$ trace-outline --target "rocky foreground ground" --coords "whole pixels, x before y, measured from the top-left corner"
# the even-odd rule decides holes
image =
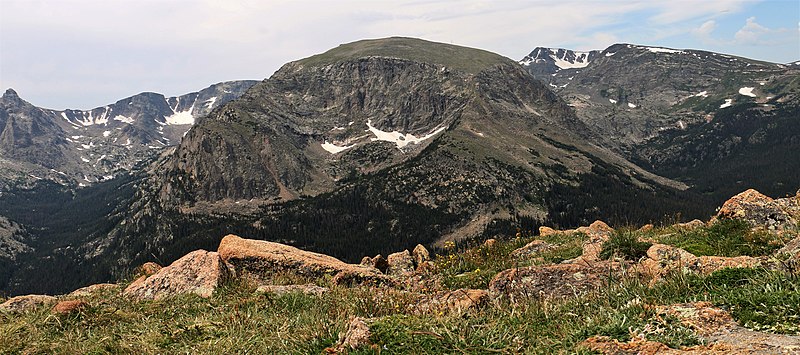
[[[708,223],[698,220],[661,227],[613,228],[600,221],[570,231],[542,227],[534,237],[522,232],[510,239],[491,239],[476,245],[456,246],[453,242],[433,257],[423,245],[386,256],[365,257],[360,264],[349,264],[332,257],[276,243],[226,235],[216,251],[195,250],[166,267],[150,263],[140,266],[135,277],[121,283],[92,285],[61,296],[31,295],[9,298],[0,305],[0,350],[5,353],[66,352],[162,352],[419,353],[539,353],[584,351],[608,354],[663,353],[800,353],[800,194],[775,200],[750,189],[728,200]]]

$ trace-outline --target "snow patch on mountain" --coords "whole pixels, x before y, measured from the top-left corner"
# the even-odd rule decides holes
[[[725,99],[725,102],[719,106],[720,109],[725,108],[732,106],[733,99]]]
[[[409,144],[418,144],[433,137],[447,128],[445,127],[441,127],[422,137],[417,137],[412,134],[406,134],[396,131],[389,132],[383,131],[371,125],[371,120],[368,120],[367,125],[368,131],[374,134],[375,138],[370,139],[373,141],[385,141],[395,143],[399,149],[403,148]]]
[[[681,54],[685,53],[684,51],[661,47],[638,46],[635,46],[629,45],[629,48],[635,48],[647,50],[653,53],[660,53],[677,54]]]
[[[134,122],[135,121],[131,118],[121,115],[117,115],[112,118],[112,119],[118,121],[129,124],[133,124]]]
[[[321,144],[322,148],[329,152],[329,153],[334,154],[344,151],[351,148],[355,146],[355,144],[347,146],[339,146],[329,142],[326,140],[323,144]]]
[[[754,87],[743,87],[739,89],[738,93],[741,95],[752,97],[758,97],[752,92],[754,89]]]

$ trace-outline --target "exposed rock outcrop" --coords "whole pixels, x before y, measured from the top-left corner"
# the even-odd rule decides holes
[[[99,284],[95,284],[80,288],[68,294],[68,296],[73,297],[88,297],[100,293],[108,291],[109,292],[119,292],[120,286],[116,284],[106,283]]]
[[[404,250],[404,251],[393,253],[389,255],[387,259],[389,267],[388,266],[387,274],[396,276],[410,273],[414,271],[414,260],[408,250]]]
[[[234,235],[228,235],[222,239],[218,251],[222,259],[240,270],[258,277],[267,278],[270,273],[279,272],[291,272],[306,276],[319,277],[327,275],[336,277],[336,284],[346,284],[366,282],[389,282],[389,280],[375,268],[368,266],[345,263],[331,256],[307,251],[283,244],[265,241],[244,239]]]
[[[468,310],[477,309],[486,305],[490,300],[490,295],[486,290],[468,289],[459,289],[459,290],[439,292],[439,293],[424,296],[422,300],[416,305],[415,310],[422,313],[435,313],[458,312],[463,312]]]
[[[692,272],[707,275],[724,268],[758,267],[763,263],[760,259],[748,256],[729,257],[715,256],[696,256],[680,248],[662,244],[654,244],[647,251],[647,258],[643,260],[638,264],[642,272],[646,275],[658,279],[672,272]]]
[[[604,261],[590,264],[586,263],[556,264],[508,269],[497,274],[491,281],[489,285],[489,290],[493,295],[509,297],[512,301],[529,298],[554,299],[561,299],[579,296],[605,286],[620,275],[623,266],[616,262]]]
[[[411,254],[414,262],[415,267],[419,268],[423,264],[431,260],[430,254],[428,250],[421,244],[417,244],[413,250]]]
[[[532,241],[524,246],[517,249],[511,252],[510,256],[518,258],[529,257],[533,256],[536,254],[553,248],[553,245],[541,240],[536,239]]]
[[[800,200],[797,196],[779,199],[773,199],[753,189],[749,189],[731,198],[725,202],[716,215],[716,219],[741,219],[746,221],[753,227],[761,227],[771,230],[776,230],[781,231],[797,227],[800,216]]]
[[[11,313],[30,311],[35,309],[41,306],[51,304],[57,302],[57,298],[49,295],[26,295],[20,296],[13,297],[0,304],[0,311],[13,312]]]
[[[775,334],[753,331],[739,326],[729,313],[706,302],[679,304],[657,307],[657,312],[661,315],[676,317],[679,321],[690,328],[708,344],[695,346],[682,349],[672,349],[661,343],[647,340],[643,337],[637,336],[627,343],[600,336],[589,338],[580,345],[604,354],[797,354],[800,350],[800,336]]]
[[[182,294],[192,293],[205,298],[210,297],[216,289],[234,275],[233,269],[222,260],[217,252],[210,252],[203,250],[197,250],[186,255],[164,268],[140,281],[138,280],[130,285],[123,291],[124,295],[139,299],[157,299]]]
[[[340,335],[339,341],[335,347],[326,349],[326,352],[331,354],[346,353],[352,350],[354,350],[371,345],[369,338],[371,333],[366,319],[359,317],[355,317],[349,323],[347,331]]]

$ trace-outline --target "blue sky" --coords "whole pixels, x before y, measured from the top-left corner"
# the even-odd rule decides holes
[[[711,0],[633,1],[611,0],[577,1],[468,0],[404,1],[346,0],[335,1],[239,0],[0,0],[0,90],[11,87],[34,105],[57,109],[71,108],[86,109],[101,106],[146,90],[173,96],[196,91],[216,82],[238,79],[262,79],[268,77],[284,63],[318,53],[341,44],[365,38],[409,36],[485,49],[519,60],[536,46],[561,47],[582,50],[603,48],[620,42],[677,48],[702,49],[780,63],[800,60],[800,0]]]

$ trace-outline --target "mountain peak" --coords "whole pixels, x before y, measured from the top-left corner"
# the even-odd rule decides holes
[[[442,65],[451,69],[465,71],[471,73],[477,73],[488,67],[498,64],[512,62],[511,60],[500,55],[483,50],[443,43],[433,42],[415,38],[399,37],[392,37],[388,38],[363,40],[341,45],[325,52],[301,60],[295,63],[305,66],[322,66],[349,60],[368,57],[385,57],[402,59],[433,64]]]
[[[528,55],[522,59],[519,63],[525,67],[529,67],[533,64],[541,66],[544,74],[552,74],[564,69],[569,69],[584,68],[588,66],[590,62],[600,55],[601,51],[597,50],[585,51],[577,51],[561,48],[555,48],[537,47]]]
[[[20,99],[16,91],[11,88],[8,88],[3,95],[2,98],[7,100],[11,99],[15,100],[19,100]]]

